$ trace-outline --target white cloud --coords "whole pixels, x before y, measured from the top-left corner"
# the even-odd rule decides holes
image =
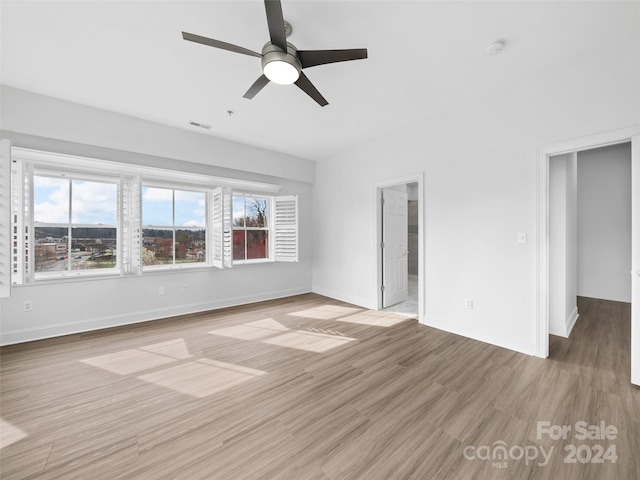
[[[80,223],[95,224],[99,223],[108,224],[115,224],[117,216],[117,186],[113,184],[74,181],[73,188],[73,202],[72,211],[74,223]]]
[[[205,193],[199,192],[194,192],[175,190],[175,200],[178,201],[197,203],[199,205],[204,206]]]
[[[36,222],[49,223],[68,223],[69,218],[68,215],[68,202],[63,202],[66,204],[62,205],[55,203],[45,202],[38,204],[34,204],[34,217]]]
[[[191,220],[188,221],[183,223],[182,226],[189,227],[204,227],[204,225],[203,221]]]
[[[73,181],[73,192],[72,219],[73,223],[98,224],[112,224],[116,223],[117,199],[117,185],[97,182]],[[69,223],[69,185],[67,180],[35,176],[34,181],[34,187],[38,197],[47,196],[34,203],[34,217],[37,222],[48,223]]]
[[[63,185],[68,186],[68,180],[66,179],[56,178],[50,177],[34,176],[33,183],[34,187],[39,188],[43,188],[62,187]]]
[[[143,187],[143,194],[142,198],[146,201],[172,201],[173,197],[172,190],[168,189],[153,188],[149,187]]]

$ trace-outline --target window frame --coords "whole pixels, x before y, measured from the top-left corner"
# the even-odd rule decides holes
[[[6,266],[9,288],[44,283],[62,283],[92,279],[137,276],[205,268],[228,269],[241,263],[232,261],[232,195],[236,192],[270,199],[269,227],[270,258],[242,261],[245,265],[286,261],[297,261],[297,196],[285,197],[295,200],[295,238],[295,255],[279,256],[277,244],[278,231],[276,205],[282,185],[214,176],[210,175],[83,156],[37,150],[9,145],[9,162],[7,192],[9,203],[10,256]],[[102,268],[34,273],[34,254],[35,237],[34,220],[34,176],[49,176],[116,184],[117,196],[116,226],[89,225],[90,228],[116,228],[116,266],[108,269]],[[206,261],[187,264],[170,264],[142,267],[142,190],[143,186],[200,192],[205,193],[205,239]],[[51,226],[66,228],[83,227],[83,223],[75,226],[71,223]],[[37,226],[49,226],[48,221]]]
[[[185,184],[177,183],[169,183],[165,181],[161,181],[142,178],[140,184],[140,246],[141,266],[142,272],[147,272],[182,269],[192,269],[205,268],[213,266],[211,261],[210,244],[211,228],[209,217],[211,189]],[[172,190],[172,220],[174,225],[144,225],[144,203],[143,196],[145,187],[150,188]],[[158,229],[171,229],[173,233],[172,249],[173,263],[169,263],[152,265],[145,265],[142,259],[145,250],[144,241],[144,230],[149,228]],[[175,225],[175,195],[176,190],[184,192],[202,193],[204,197],[204,227],[181,227]],[[204,262],[176,263],[176,229],[195,230],[205,230],[205,257]]]
[[[232,222],[231,227],[232,233],[232,245],[233,243],[233,233],[236,231],[266,231],[268,234],[268,239],[266,247],[268,255],[262,258],[247,258],[247,245],[248,243],[245,232],[244,251],[244,259],[232,259],[234,265],[246,265],[251,264],[275,262],[273,236],[274,238],[273,217],[273,211],[274,197],[269,195],[263,195],[251,192],[235,191],[231,191],[232,217]],[[246,200],[249,198],[257,198],[266,200],[267,204],[266,227],[238,227],[233,220],[233,206],[235,197],[244,197],[244,213],[243,217],[246,218]]]
[[[31,183],[29,214],[27,221],[31,235],[29,241],[33,251],[29,259],[29,271],[33,272],[32,276],[34,282],[67,278],[95,276],[107,276],[120,275],[122,270],[121,259],[121,222],[119,209],[121,192],[120,178],[112,175],[98,175],[72,169],[63,169],[34,165],[28,173]],[[74,181],[84,181],[115,185],[116,189],[115,224],[95,224],[73,223],[73,187]],[[114,267],[104,268],[82,269],[74,270],[72,258],[73,232],[74,228],[88,228],[92,229],[103,228],[115,229],[116,261]],[[36,221],[35,206],[35,177],[60,179],[68,181],[68,205],[67,209],[68,219],[66,223],[48,222],[42,222]],[[63,228],[67,230],[66,269],[59,271],[36,271],[36,249],[37,245],[36,232],[38,228]]]

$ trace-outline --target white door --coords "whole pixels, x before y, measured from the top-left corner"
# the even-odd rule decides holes
[[[383,309],[408,299],[408,197],[406,192],[385,188],[382,192],[382,247],[383,269]]]
[[[640,136],[636,136],[632,138],[632,269],[631,273],[632,279],[631,333],[631,381],[633,384],[640,385]]]

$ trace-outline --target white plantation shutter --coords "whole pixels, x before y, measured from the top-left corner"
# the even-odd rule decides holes
[[[224,187],[222,199],[223,207],[223,261],[225,269],[233,267],[233,253],[232,230],[232,192],[230,187]]]
[[[10,238],[11,246],[10,268],[11,274],[11,284],[20,285],[30,283],[34,266],[31,244],[33,238],[30,226],[32,187],[32,166],[28,163],[13,159],[10,164],[11,172],[10,222],[11,230]]]
[[[9,140],[0,140],[0,225],[11,225],[11,158],[11,146]],[[0,298],[6,297],[10,297],[12,241],[13,234],[8,237],[7,235],[0,233]]]
[[[280,196],[274,198],[273,202],[274,216],[274,257],[275,261],[293,262],[298,262],[298,225],[297,202],[297,196]]]
[[[232,267],[232,239],[231,224],[232,214],[231,209],[232,203],[231,196],[231,192],[229,188],[219,187],[212,191],[210,202],[210,223],[211,241],[210,246],[212,253],[212,264],[218,268],[228,268]]]
[[[141,256],[143,247],[142,242],[141,217],[140,176],[129,177],[121,176],[120,214],[122,221],[121,235],[122,253],[122,272],[140,274],[142,265]]]
[[[211,237],[209,244],[213,266],[223,269],[223,196],[222,187],[218,187],[211,192],[209,218]]]

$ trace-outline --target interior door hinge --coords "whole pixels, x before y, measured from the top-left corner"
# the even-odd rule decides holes
[[[385,248],[385,242],[381,242],[380,245],[381,248]]]
[[[385,286],[383,285],[382,284],[380,288],[383,293],[385,290]]]
[[[381,197],[381,205],[384,205],[385,204],[385,200],[384,197]]]

